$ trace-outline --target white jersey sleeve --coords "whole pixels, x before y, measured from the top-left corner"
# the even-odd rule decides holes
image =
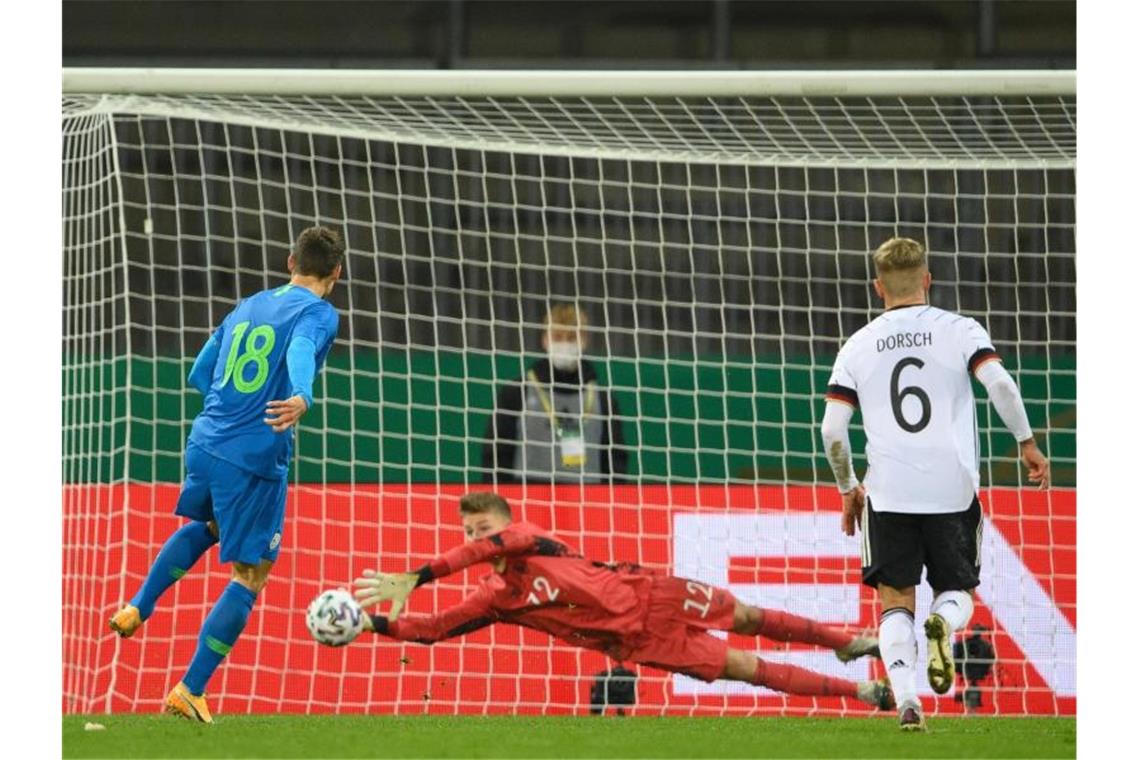
[[[991,402],[1007,428],[1020,444],[1033,438],[1033,434],[1020,392],[1014,380],[999,362],[984,362],[977,368],[976,377],[985,387]]]
[[[839,352],[827,385],[826,400],[844,403],[857,409],[859,405],[857,383],[850,366],[853,342],[849,340]]]
[[[994,348],[993,343],[987,331],[982,325],[972,318],[963,318],[964,325],[961,330],[961,342],[963,359],[967,370],[971,375],[976,375],[978,369],[984,364],[990,361],[1000,361],[1000,357]]]

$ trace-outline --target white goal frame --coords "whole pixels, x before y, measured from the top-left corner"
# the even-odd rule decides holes
[[[63,93],[151,94],[362,95],[589,97],[620,96],[667,96],[688,97],[717,96],[977,96],[1013,93],[1024,95],[1076,95],[1076,72],[1028,70],[929,71],[896,70],[824,71],[639,71],[362,70],[170,68],[99,68],[64,68]]]
[[[977,169],[999,172],[1072,170],[1075,164],[1075,126],[1070,144],[1067,131],[1062,145],[1052,145],[1040,135],[1049,133],[1036,111],[1032,98],[1054,99],[1055,116],[1069,126],[1075,125],[1075,111],[1065,99],[1077,96],[1076,71],[993,70],[975,71],[926,71],[882,70],[854,71],[613,71],[373,70],[138,68],[64,68],[62,82],[64,117],[77,113],[77,124],[76,156],[65,156],[65,165],[79,166],[73,179],[78,186],[87,181],[86,169],[106,160],[108,166],[97,169],[112,179],[109,187],[91,195],[122,198],[123,191],[118,162],[119,143],[114,126],[95,128],[94,122],[124,113],[157,119],[210,121],[217,112],[209,110],[215,106],[225,107],[224,123],[256,128],[264,125],[263,112],[242,113],[247,95],[251,104],[269,102],[282,110],[275,112],[271,128],[280,132],[293,131],[333,137],[400,144],[410,143],[419,148],[438,147],[463,151],[517,153],[531,156],[609,159],[631,162],[670,162],[678,164],[702,164],[739,163],[749,170],[753,167],[809,169],[865,170],[940,170]],[[929,103],[931,123],[941,118],[935,99],[957,99],[966,106],[1003,96],[1026,98],[1030,102],[1020,105],[1019,117],[1039,121],[1039,141],[1018,152],[1015,138],[976,159],[969,156],[974,144],[953,146],[950,142],[932,145],[929,155],[899,143],[898,153],[888,160],[880,149],[893,150],[890,133],[863,152],[806,151],[799,158],[773,151],[739,152],[751,134],[746,131],[732,147],[737,153],[715,151],[715,138],[700,144],[689,141],[695,135],[700,136],[699,118],[688,125],[691,131],[676,141],[676,149],[660,135],[668,134],[665,116],[657,126],[661,130],[640,143],[622,142],[623,135],[608,143],[595,145],[577,135],[563,142],[540,143],[524,126],[517,131],[503,130],[501,124],[486,122],[485,128],[469,130],[458,120],[446,125],[451,131],[403,132],[383,120],[316,123],[315,119],[325,115],[319,109],[357,99],[382,108],[393,102],[442,103],[451,100],[460,102],[460,108],[483,104],[483,99],[549,104],[560,98],[577,106],[576,114],[587,113],[599,103],[638,100],[639,114],[654,113],[658,103],[686,99],[691,102],[708,99],[704,106],[712,110],[720,107],[711,101],[721,98],[765,98],[795,100],[806,105],[796,118],[811,118],[816,103],[860,100],[860,106],[873,111],[875,99],[895,99]],[[73,494],[65,483],[65,513],[74,505],[67,500],[73,497],[78,512],[105,533],[75,531],[75,537],[65,535],[65,552],[84,553],[77,565],[87,568],[101,549],[100,543],[120,542],[121,554],[106,553],[102,563],[124,568],[118,573],[105,566],[103,573],[116,579],[86,600],[87,581],[79,580],[77,597],[84,598],[83,605],[73,603],[64,614],[76,616],[75,609],[87,604],[102,616],[107,606],[118,602],[136,581],[137,569],[128,577],[127,549],[138,552],[142,546],[153,555],[163,539],[152,526],[149,535],[127,537],[128,510],[141,511],[140,503],[131,503],[132,479],[128,441],[126,462],[106,491],[91,490],[93,495]],[[1011,569],[1006,579],[1016,580],[1003,585],[997,582],[979,589],[987,605],[1024,605],[1046,610],[1048,634],[1033,628],[1040,620],[1021,620],[1021,628],[1004,626],[1034,666],[1036,654],[1054,670],[1043,676],[1045,687],[1038,689],[1066,698],[1075,697],[1075,664],[1067,661],[1056,663],[1050,658],[1049,645],[1058,641],[1066,648],[1075,638],[1075,625],[1070,627],[1046,591],[1010,544],[987,523],[987,551]],[[65,710],[120,709],[124,703],[149,707],[154,700],[143,692],[138,678],[119,695],[114,688],[120,649],[137,645],[133,642],[122,642],[107,633],[104,619],[97,628],[92,614],[89,621],[65,627]],[[772,534],[771,523],[763,521],[759,508],[754,519],[737,506],[735,516],[710,515],[696,510],[690,515],[672,515],[669,555],[677,573],[691,572],[693,578],[712,564],[723,565],[726,586],[729,557],[745,556],[749,550],[715,538],[726,531],[721,521],[741,518],[753,536]],[[693,702],[681,702],[681,709],[715,709],[716,699],[742,696],[742,692],[716,693],[689,679],[673,679],[674,693],[690,697]],[[112,266],[125,272],[129,269],[124,215],[121,206],[116,210],[119,233],[106,236],[121,247],[121,261]],[[130,409],[131,393],[111,407],[112,424],[124,421],[129,431],[132,411],[141,418],[148,410]],[[791,521],[801,526],[803,536],[823,535],[810,511],[803,510]],[[838,538],[821,540],[829,549],[820,555],[843,558],[850,548]],[[278,637],[276,630],[266,634],[274,647],[287,640],[298,641],[299,626]],[[305,709],[344,709],[340,703],[310,697]],[[121,393],[121,388],[102,386],[72,391],[93,396]],[[69,682],[67,673],[69,662],[79,662],[92,671]],[[98,510],[122,510],[122,537],[107,516]],[[754,552],[764,558],[779,557],[786,547],[777,544]],[[349,703],[348,709],[369,709],[374,703],[370,691],[368,700]],[[95,301],[110,299],[94,285],[88,297]],[[262,635],[263,626],[251,626],[245,635],[252,639]],[[998,103],[985,118],[1002,118],[1002,107]],[[490,111],[470,111],[471,122],[476,123]],[[218,564],[204,561],[208,573],[218,577]],[[288,608],[303,608],[305,599],[291,599]],[[87,215],[92,210],[77,204],[75,216]],[[504,704],[489,697],[482,709],[486,712],[491,701],[497,709]],[[401,709],[413,698],[402,694],[397,700]],[[193,616],[209,608],[194,601]],[[315,118],[306,120],[305,109],[311,107],[317,111]],[[131,315],[128,309],[126,337],[129,348]],[[187,636],[188,622],[178,625],[179,635]],[[227,698],[225,683],[219,675],[221,697]],[[313,482],[307,488],[310,492],[320,490],[322,484]],[[791,130],[804,122],[788,117]],[[528,643],[528,653],[547,651]],[[907,105],[901,104],[897,112],[908,118]],[[997,427],[995,415],[989,414],[989,428]],[[69,579],[69,565],[65,562],[65,593]],[[280,704],[289,702],[282,684]],[[725,712],[747,712],[751,708],[738,709],[726,707]],[[320,671],[345,679],[332,668]],[[163,603],[173,607],[174,591]],[[107,505],[119,497],[128,504]],[[111,679],[109,688],[101,692],[106,678]],[[350,543],[348,547],[359,555],[361,550]],[[1011,260],[1017,257],[1015,252],[1002,255]],[[90,589],[100,588],[99,582],[91,581]],[[322,559],[322,581],[327,579]],[[252,705],[257,699],[250,699],[241,704]],[[179,102],[178,96],[188,96],[186,102]],[[150,234],[148,217],[144,234]],[[246,700],[244,692],[233,699]],[[100,418],[92,428],[106,423]],[[171,658],[171,667],[182,666]],[[160,669],[149,665],[152,675]],[[344,499],[343,489],[334,496]],[[954,128],[942,122],[948,133]],[[141,105],[138,111],[131,110],[133,104]],[[627,559],[615,556],[597,559]],[[1003,152],[1011,144],[1015,151]],[[264,709],[263,698],[256,709]],[[446,117],[447,111],[441,106],[440,113]],[[536,328],[527,322],[522,328]],[[641,489],[641,482],[629,488]],[[1047,309],[1035,313],[1052,314]],[[85,418],[78,425],[90,424]],[[821,513],[821,519],[833,517]],[[349,681],[360,674],[350,674]],[[591,507],[605,500],[600,498]]]

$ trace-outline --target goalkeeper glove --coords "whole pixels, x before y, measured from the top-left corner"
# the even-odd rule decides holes
[[[387,617],[390,622],[396,620],[400,613],[408,596],[418,583],[419,576],[414,573],[381,573],[370,569],[363,572],[363,576],[354,580],[356,588],[354,595],[362,607],[370,607],[384,601],[392,601]]]

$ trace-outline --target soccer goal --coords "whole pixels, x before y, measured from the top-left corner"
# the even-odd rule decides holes
[[[498,488],[525,518],[564,535],[594,559],[633,561],[731,588],[741,598],[858,629],[875,625],[873,598],[858,582],[859,542],[839,532],[839,503],[818,433],[828,372],[842,341],[877,312],[868,253],[892,234],[923,239],[931,252],[932,302],[981,320],[1020,386],[1058,486],[1045,494],[1029,488],[1018,467],[1015,444],[984,400],[979,401],[985,531],[975,630],[959,640],[967,663],[951,696],[923,696],[935,712],[1075,713],[1076,535],[1075,73],[1071,72],[356,72],[70,69],[65,72],[62,115],[64,260],[63,711],[155,711],[191,655],[202,619],[229,576],[212,555],[177,583],[134,639],[115,638],[105,622],[138,584],[175,519],[184,441],[201,400],[184,381],[193,357],[220,319],[242,296],[284,281],[286,253],[301,229],[317,223],[340,227],[349,247],[345,278],[331,299],[342,315],[340,335],[299,434],[282,555],[239,643],[211,685],[219,712],[587,713],[595,676],[614,664],[532,632],[502,625],[430,647],[375,639],[332,651],[309,640],[302,612],[317,591],[346,584],[364,568],[406,569],[461,541],[455,497],[471,489]],[[590,319],[589,358],[618,403],[628,465],[610,482],[483,485],[483,436],[498,390],[538,358],[546,310],[562,302],[576,303]],[[698,681],[639,667],[635,713],[782,714],[863,712],[839,699],[791,699],[755,688]],[[839,664],[829,653],[732,638],[764,656],[858,679],[882,672],[878,663]],[[476,571],[412,595],[412,612],[454,604],[479,576]],[[931,601],[921,590],[919,620]]]

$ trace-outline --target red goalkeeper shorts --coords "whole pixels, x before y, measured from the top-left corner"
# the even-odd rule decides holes
[[[710,635],[709,630],[732,630],[736,599],[728,590],[683,578],[665,577],[656,579],[650,591],[644,631],[630,641],[631,649],[629,659],[638,663],[691,676],[709,682],[721,677],[726,666],[728,646],[726,640]]]

